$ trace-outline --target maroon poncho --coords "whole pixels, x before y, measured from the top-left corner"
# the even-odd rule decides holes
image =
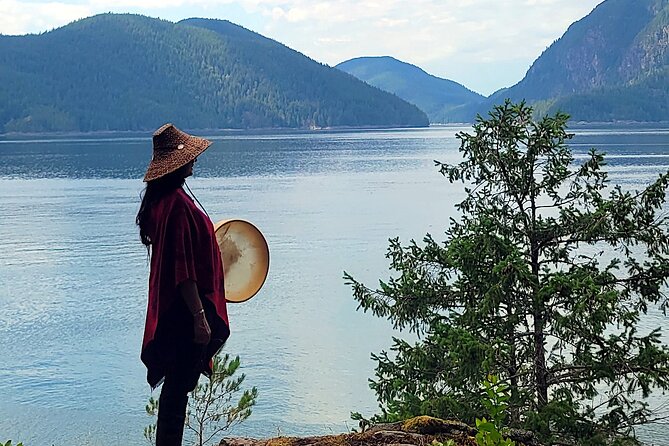
[[[177,286],[187,279],[195,280],[211,330],[211,340],[204,350],[200,371],[208,376],[211,372],[211,360],[226,341],[230,333],[225,299],[222,262],[212,223],[183,190],[179,188],[161,199],[152,209],[148,234],[152,240],[148,305],[141,357],[147,368],[147,379],[152,388],[160,383],[172,362],[182,358],[184,349],[198,348],[193,342],[193,329],[192,318]]]

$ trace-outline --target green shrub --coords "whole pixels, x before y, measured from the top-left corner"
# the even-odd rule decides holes
[[[242,422],[250,416],[257,397],[257,389],[244,390],[236,404],[231,404],[234,396],[241,391],[241,386],[245,378],[245,373],[233,378],[240,365],[239,355],[230,362],[228,353],[224,357],[216,356],[213,361],[213,372],[210,378],[201,381],[190,395],[185,423],[185,439],[190,432],[193,446],[204,446],[210,443],[216,436]],[[159,401],[150,396],[146,409],[147,414],[153,417],[157,416],[159,407]],[[156,424],[152,423],[144,429],[144,436],[151,444],[155,444]]]

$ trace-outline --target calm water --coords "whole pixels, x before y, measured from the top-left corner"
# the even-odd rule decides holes
[[[435,172],[433,160],[457,162],[456,128],[266,135],[214,135],[215,144],[199,159],[190,186],[214,220],[237,217],[254,221],[267,237],[271,251],[270,275],[260,294],[247,303],[229,306],[233,334],[224,350],[241,357],[247,385],[259,387],[259,398],[253,416],[233,434],[259,436],[341,432],[353,426],[348,414],[353,409],[369,416],[377,410],[374,395],[366,386],[374,366],[368,355],[389,346],[392,332],[385,321],[357,312],[350,290],[341,279],[344,269],[371,285],[388,275],[385,253],[389,236],[420,239],[427,231],[439,236],[462,193]],[[141,179],[150,155],[150,138],[143,137],[0,141],[0,384],[0,440],[23,440],[27,446],[58,445],[142,445],[142,428],[151,421],[143,410],[150,393],[139,356],[147,292],[147,259],[133,223],[142,187]],[[581,155],[594,146],[607,148],[612,180],[630,188],[639,187],[669,168],[669,129],[579,129],[572,148]],[[664,428],[643,432],[655,444],[669,445]],[[667,325],[668,319],[655,311],[645,319],[646,328]],[[666,403],[662,395],[653,400],[654,405]]]

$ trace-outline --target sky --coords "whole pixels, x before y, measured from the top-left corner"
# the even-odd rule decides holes
[[[501,88],[510,86],[520,81],[535,59],[574,22],[589,14],[602,0],[271,0],[83,0],[35,1],[0,0],[0,34],[13,35],[42,32],[66,25],[74,20],[105,12],[134,13],[175,21],[191,17],[225,19],[280,42],[322,63],[332,66],[349,59],[364,56],[391,56],[420,67],[430,74],[455,81],[486,96]]]

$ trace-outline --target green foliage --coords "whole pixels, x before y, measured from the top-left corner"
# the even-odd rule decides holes
[[[428,118],[418,108],[335,69],[322,65],[287,47],[229,22],[219,20],[191,19],[177,23],[129,14],[100,14],[39,35],[17,36],[0,36],[0,132],[139,130],[153,129],[169,120],[184,128],[299,128],[337,126],[426,126]]]
[[[0,446],[12,446],[12,442],[13,441],[9,440],[5,443],[0,442]],[[23,443],[19,443],[15,446],[23,446]]]
[[[230,362],[227,353],[224,357],[216,356],[213,361],[213,373],[208,379],[201,381],[190,395],[185,423],[186,437],[190,431],[195,446],[203,446],[217,440],[217,436],[244,421],[250,416],[257,397],[257,390],[255,386],[250,390],[244,390],[238,401],[233,404],[233,399],[241,390],[242,384],[245,378],[245,373],[233,378],[240,365],[240,360],[238,356]],[[159,408],[158,400],[151,397],[146,407],[147,414],[152,417],[157,416]],[[155,444],[156,424],[145,427],[144,436],[151,444]]]
[[[489,420],[484,417],[481,419],[476,418],[476,427],[478,431],[475,437],[478,446],[515,446],[515,442],[503,436],[504,428],[504,422],[509,399],[508,390],[508,386],[500,382],[497,376],[493,375],[489,375],[483,382],[483,386],[485,394],[482,400],[483,405],[487,410],[490,418]]]
[[[358,421],[358,426],[360,430],[359,432],[364,432],[373,424],[371,420],[367,419],[361,414],[358,412],[351,412],[350,414],[350,418],[355,421]],[[356,429],[352,429],[353,432],[358,432]]]
[[[501,430],[504,424],[504,421],[508,407],[509,396],[508,393],[508,386],[500,382],[497,376],[493,375],[489,375],[483,382],[483,386],[485,394],[482,400],[484,406],[487,410],[491,421],[497,429]]]
[[[492,373],[508,386],[508,426],[534,430],[542,441],[585,445],[612,444],[634,438],[634,426],[652,421],[655,413],[645,399],[655,390],[669,390],[669,348],[662,343],[660,327],[643,332],[637,325],[651,307],[666,311],[669,270],[669,233],[664,205],[669,173],[662,174],[642,191],[629,191],[609,184],[603,154],[593,150],[581,166],[575,164],[568,146],[567,116],[561,113],[533,120],[531,107],[508,102],[491,110],[488,120],[480,117],[470,133],[458,133],[463,161],[456,165],[436,164],[448,181],[464,183],[466,198],[456,206],[461,217],[451,220],[442,244],[428,234],[420,245],[413,240],[406,246],[391,238],[387,256],[397,276],[381,282],[378,289],[369,288],[345,273],[360,308],[390,321],[396,329],[415,333],[419,340],[413,343],[395,337],[389,352],[371,355],[378,365],[369,386],[376,392],[381,411],[377,419],[390,421],[420,415],[457,419],[473,424],[486,409],[480,398],[480,383]]]
[[[587,92],[571,95],[553,101],[547,111],[567,110],[574,119],[580,121],[599,121],[604,122],[617,120],[648,121],[666,120],[669,115],[669,66],[662,70],[655,72],[632,84],[605,87]]]
[[[152,417],[157,417],[159,405],[159,401],[151,396],[149,399],[149,401],[145,407],[145,410],[148,415]],[[156,431],[156,424],[152,423],[144,428],[144,437],[150,444],[155,445]]]
[[[431,445],[434,446],[457,446],[457,443],[452,439],[446,439],[446,441],[444,442],[439,441],[435,439],[431,442]]]
[[[507,438],[503,437],[502,433],[497,428],[491,421],[487,421],[485,417],[481,419],[476,419],[476,427],[478,431],[475,437],[478,446],[515,446],[515,442]]]

